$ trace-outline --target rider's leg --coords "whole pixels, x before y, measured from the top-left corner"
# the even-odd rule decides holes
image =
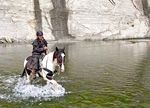
[[[39,58],[39,68],[40,70],[43,66],[42,65],[42,60],[43,59]]]
[[[39,69],[40,71],[43,67],[42,61],[44,57],[44,55],[42,53],[39,57]]]
[[[36,77],[36,71],[38,70],[39,66],[39,61],[37,56],[34,56],[33,61],[34,61],[32,71],[31,75],[32,73],[32,79],[35,79]]]

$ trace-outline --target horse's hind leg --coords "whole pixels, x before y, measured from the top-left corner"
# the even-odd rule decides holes
[[[27,83],[30,83],[30,77],[31,76],[27,75]]]
[[[21,75],[22,78],[25,74],[25,67]]]
[[[43,70],[38,73],[42,76],[45,81],[47,80],[46,75],[44,70],[42,69]]]

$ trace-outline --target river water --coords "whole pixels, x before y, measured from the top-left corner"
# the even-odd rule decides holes
[[[22,45],[17,44],[9,45],[0,45],[0,108],[150,108],[150,46],[150,42],[142,42],[132,43],[128,41],[122,41],[106,42],[96,41],[90,42],[85,42],[61,43],[49,43],[49,49],[51,50],[55,48],[55,46],[61,47],[65,47],[66,56],[65,61],[65,72],[55,76],[54,78],[58,83],[60,88],[59,89],[48,86],[43,83],[42,79],[38,79],[37,83],[30,85],[25,85],[25,79],[20,79],[20,75],[23,69],[23,64],[24,58],[30,55],[32,50],[32,45],[28,44]]]

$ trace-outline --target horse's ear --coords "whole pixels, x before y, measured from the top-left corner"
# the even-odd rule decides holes
[[[58,48],[56,46],[55,50],[58,51]]]

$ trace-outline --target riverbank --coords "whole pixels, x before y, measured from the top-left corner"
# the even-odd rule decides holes
[[[104,40],[92,38],[78,39],[68,39],[54,40],[47,40],[49,44],[50,43],[71,43],[83,41],[128,41],[132,43],[143,42],[150,42],[150,38],[148,37],[146,38],[135,38],[121,39],[102,39]],[[4,38],[0,38],[0,44],[28,44],[32,43],[33,40],[29,40],[17,39]]]

